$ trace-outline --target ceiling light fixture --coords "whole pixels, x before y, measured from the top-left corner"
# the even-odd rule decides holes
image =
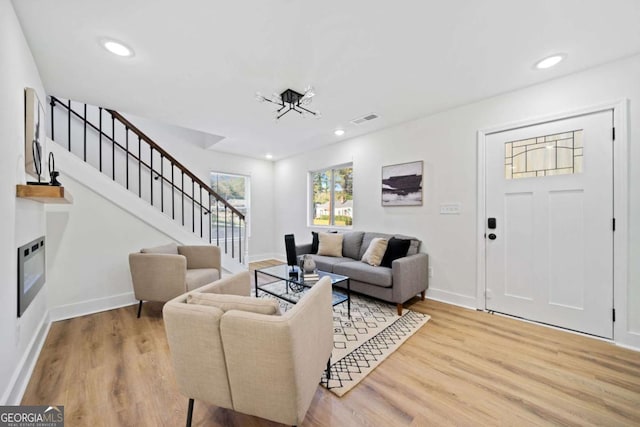
[[[315,94],[314,88],[308,85],[303,94],[288,88],[279,95],[274,93],[271,98],[267,98],[258,92],[255,97],[258,102],[264,102],[266,101],[277,105],[281,107],[276,112],[275,120],[278,120],[290,111],[294,111],[305,117],[310,114],[317,118],[321,117],[320,113],[316,111],[312,111],[306,108],[310,103]]]
[[[134,53],[132,49],[124,44],[118,41],[111,39],[102,39],[101,42],[102,45],[105,49],[114,54],[123,57],[131,57]]]
[[[544,58],[535,63],[535,69],[547,69],[552,67],[556,65],[566,58],[567,54],[555,54]]]
[[[335,135],[337,136],[341,136],[345,134],[345,131],[341,129],[336,129],[334,132]]]
[[[270,160],[273,159],[273,155],[271,154],[266,154],[265,158]]]

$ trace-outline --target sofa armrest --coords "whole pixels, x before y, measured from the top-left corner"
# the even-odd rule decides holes
[[[178,250],[179,254],[185,256],[187,260],[187,269],[214,268],[221,272],[221,255],[219,246],[208,245],[194,246],[186,245],[184,246],[178,246]]]
[[[183,255],[163,254],[139,253],[133,253],[129,255],[129,262],[135,297],[137,299],[141,301],[152,301],[165,302],[187,291],[186,284],[186,272],[187,260]]]
[[[397,259],[392,262],[393,290],[393,300],[398,303],[402,303],[428,288],[428,255],[423,252],[413,255]]]
[[[225,277],[210,284],[204,286],[194,291],[195,292],[206,293],[223,294],[245,296],[250,296],[251,290],[251,277],[250,272],[246,271],[240,273]]]
[[[309,254],[311,253],[312,243],[306,243],[308,244],[304,244],[296,245],[296,254],[299,255]]]

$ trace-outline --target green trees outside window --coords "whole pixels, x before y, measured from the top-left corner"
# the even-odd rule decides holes
[[[353,222],[353,169],[351,164],[326,169],[310,173],[312,186],[312,208],[311,212],[312,218],[312,225],[345,226],[351,226]]]

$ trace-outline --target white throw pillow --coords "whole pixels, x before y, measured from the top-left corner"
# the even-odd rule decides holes
[[[343,235],[335,233],[318,233],[319,242],[318,251],[317,255],[321,255],[335,257],[342,257],[342,251]]]
[[[187,296],[187,303],[204,305],[216,307],[225,312],[231,310],[237,310],[269,315],[279,315],[280,311],[278,302],[271,299],[262,299],[246,296],[242,296],[222,294],[216,294],[195,292]]]
[[[368,247],[361,260],[366,263],[373,266],[378,266],[380,265],[386,251],[388,243],[388,240],[383,238],[373,238]]]

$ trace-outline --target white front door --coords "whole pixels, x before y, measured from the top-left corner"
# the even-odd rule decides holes
[[[486,136],[486,240],[486,309],[603,337],[613,338],[613,169],[612,146],[613,110],[599,112],[492,134]]]

